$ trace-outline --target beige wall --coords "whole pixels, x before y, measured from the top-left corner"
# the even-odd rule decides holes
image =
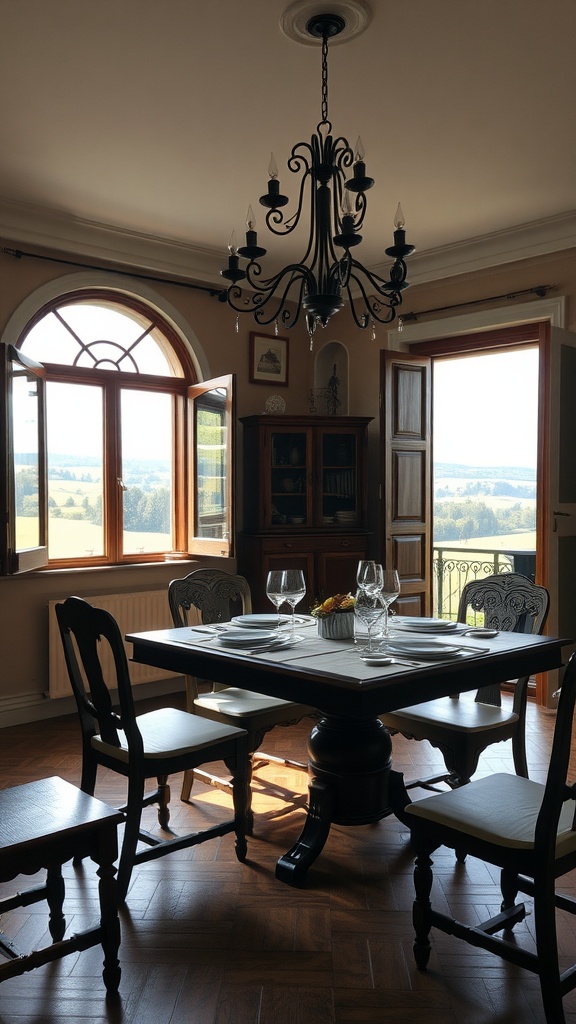
[[[174,574],[174,565],[160,565],[39,573],[13,578],[0,578],[0,726],[70,710],[65,701],[59,709],[44,696],[48,686],[47,649],[47,602],[73,593],[78,595],[165,588]],[[286,399],[288,415],[308,413],[308,393],[314,382],[314,356],[309,351],[308,339],[302,326],[289,334],[289,388],[278,389],[248,383],[249,335],[255,325],[248,316],[241,317],[239,333],[235,331],[235,314],[225,305],[206,293],[179,286],[149,281],[146,286],[159,293],[191,325],[206,356],[209,375],[234,372],[237,377],[237,416],[262,412],[266,398],[276,390]],[[524,261],[411,288],[405,295],[404,308],[408,313],[503,295],[544,284],[555,286],[552,295],[567,295],[567,326],[576,330],[576,250]],[[387,329],[379,326],[375,343],[370,331],[358,332],[346,311],[335,317],[327,331],[319,331],[314,342],[317,351],[325,342],[337,340],[347,346],[350,355],[349,413],[373,417],[369,442],[371,527],[377,538],[379,513],[378,490],[379,351],[387,345]],[[41,285],[74,272],[74,267],[24,257],[19,260],[0,252],[0,339],[5,341],[5,327],[21,303]],[[534,314],[538,319],[538,300],[534,299]],[[178,566],[180,572],[190,570],[193,565]],[[507,304],[504,299],[495,303],[500,307]],[[450,316],[445,310],[437,316]],[[14,245],[9,240],[0,245]]]

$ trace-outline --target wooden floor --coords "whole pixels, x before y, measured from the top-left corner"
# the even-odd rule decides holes
[[[429,971],[417,972],[412,959],[412,860],[406,829],[392,816],[376,825],[353,828],[335,827],[303,890],[292,889],[274,879],[275,861],[299,835],[306,795],[306,776],[299,771],[269,767],[259,768],[255,785],[256,835],[249,842],[249,860],[243,866],[236,861],[231,836],[140,866],[134,873],[126,909],[122,911],[121,999],[118,1005],[105,1005],[99,946],[0,985],[0,1024],[80,1024],[85,1021],[133,1024],[521,1024],[544,1024],[537,978],[447,936],[436,933]],[[79,735],[75,717],[0,731],[1,785],[11,785],[55,774],[77,784],[80,776]],[[450,851],[438,851],[435,866],[436,899],[470,921],[480,920],[500,906],[496,873],[473,859],[458,867]],[[68,926],[75,931],[98,916],[92,865],[76,870],[66,865]],[[216,820],[228,798],[202,784],[193,788],[193,808],[179,802],[179,778],[172,779],[172,824],[176,832],[195,822]],[[45,907],[41,904],[4,915],[2,929],[24,947],[40,943],[46,931]],[[530,706],[528,756],[532,778],[543,778],[554,717]],[[413,778],[442,764],[430,746],[394,737],[395,765]],[[304,759],[308,723],[269,734],[265,747],[269,751]],[[481,774],[511,768],[509,744],[501,744],[482,759]],[[123,787],[111,773],[102,773],[96,795],[111,802],[123,800]],[[559,933],[562,956],[574,958],[576,946],[575,924],[563,919]],[[565,998],[566,1021],[576,1024],[576,995]],[[531,937],[532,917],[516,928],[518,940]],[[155,828],[155,811],[146,810],[147,826]],[[0,888],[5,895],[16,888],[13,883]]]

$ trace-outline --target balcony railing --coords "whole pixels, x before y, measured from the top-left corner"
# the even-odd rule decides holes
[[[496,574],[515,571],[534,579],[536,551],[523,551],[479,549],[469,552],[461,549],[435,545],[433,559],[434,605],[434,615],[450,620],[456,618],[462,589],[469,581]]]

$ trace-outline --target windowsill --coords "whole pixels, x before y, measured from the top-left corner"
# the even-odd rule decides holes
[[[25,574],[17,574],[12,577],[2,577],[7,578],[21,579],[25,576],[38,578],[48,576],[54,577],[78,574],[87,575],[97,573],[109,574],[131,572],[158,572],[169,568],[173,570],[182,567],[190,568],[201,563],[228,563],[234,559],[205,555],[191,555],[189,558],[139,563],[128,563],[112,565],[67,567],[63,568],[46,568],[33,570]]]

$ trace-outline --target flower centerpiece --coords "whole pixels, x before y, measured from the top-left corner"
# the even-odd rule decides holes
[[[350,594],[338,594],[313,607],[310,614],[318,620],[318,632],[321,637],[331,639],[348,639],[354,636],[354,612],[355,598]]]

